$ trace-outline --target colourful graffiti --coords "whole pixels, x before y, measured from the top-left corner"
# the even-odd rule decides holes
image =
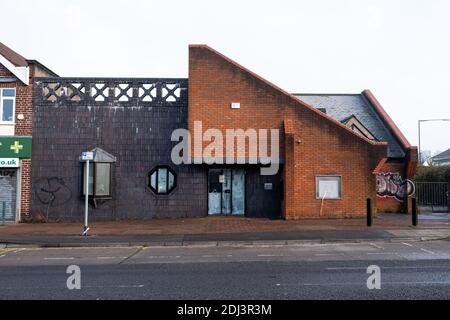
[[[413,182],[408,179],[404,180],[399,173],[394,173],[388,172],[378,174],[376,180],[377,196],[385,198],[394,198],[398,201],[403,202],[406,196],[409,197],[413,196],[415,192],[415,186]]]

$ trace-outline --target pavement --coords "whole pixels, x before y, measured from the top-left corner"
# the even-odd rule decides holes
[[[79,223],[28,223],[0,226],[0,247],[30,246],[53,247],[158,246],[190,246],[195,245],[218,246],[225,245],[282,244],[344,242],[362,242],[379,241],[388,242],[433,240],[446,239],[450,237],[450,214],[420,214],[418,227],[411,227],[411,216],[402,214],[379,214],[374,219],[372,227],[366,227],[366,219],[357,218],[347,219],[303,220],[276,220],[226,216],[222,216],[182,219],[159,219],[138,221],[132,220],[101,222],[94,222],[90,224],[89,236],[80,236],[83,226]]]

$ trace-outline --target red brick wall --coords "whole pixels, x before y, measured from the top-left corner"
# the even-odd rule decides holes
[[[210,128],[224,129],[231,128],[253,128],[280,129],[281,136],[281,154],[285,157],[284,187],[284,215],[286,219],[358,216],[365,215],[366,197],[376,198],[375,177],[372,173],[379,161],[386,156],[386,143],[372,143],[357,136],[336,122],[314,110],[262,79],[205,46],[191,46],[189,57],[189,101],[188,126],[192,133],[194,121],[199,120],[203,121],[203,130]],[[316,199],[315,180],[316,175],[342,175],[342,200],[325,200],[320,216],[322,201]],[[231,109],[230,102],[240,102],[241,109]],[[284,138],[284,119],[288,124],[289,134]]]
[[[0,83],[0,87],[5,88],[16,88],[15,130],[15,135],[20,136],[32,136],[32,85],[26,85],[19,81],[12,83]],[[30,177],[31,163],[31,159],[22,159],[21,166],[21,177],[22,175],[21,184],[21,220],[29,215],[29,207],[30,199],[31,181]],[[4,66],[0,64],[0,76],[7,77],[14,77]],[[22,120],[17,119],[18,114],[24,114],[24,119]],[[33,71],[33,67],[30,76],[30,83],[32,83]]]

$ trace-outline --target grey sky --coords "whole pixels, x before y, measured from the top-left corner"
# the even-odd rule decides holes
[[[47,1],[2,0],[0,4],[0,40],[26,57],[38,60],[62,76],[187,77],[187,46],[191,43],[205,43],[216,49],[290,92],[317,93],[355,93],[367,88],[372,91],[411,142],[417,144],[417,120],[421,118],[450,118],[450,103],[447,98],[450,88],[450,0],[368,1],[360,0],[320,1],[179,1],[99,0]],[[428,123],[423,125],[422,149],[444,150],[450,147],[450,122],[444,123]]]

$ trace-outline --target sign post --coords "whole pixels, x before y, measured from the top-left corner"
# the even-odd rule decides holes
[[[89,166],[90,160],[93,160],[94,156],[93,157],[93,152],[83,152],[81,156],[82,160],[86,161],[86,165],[85,190],[85,210],[84,229],[82,235],[87,237],[89,229],[88,224],[88,210],[89,190]]]

